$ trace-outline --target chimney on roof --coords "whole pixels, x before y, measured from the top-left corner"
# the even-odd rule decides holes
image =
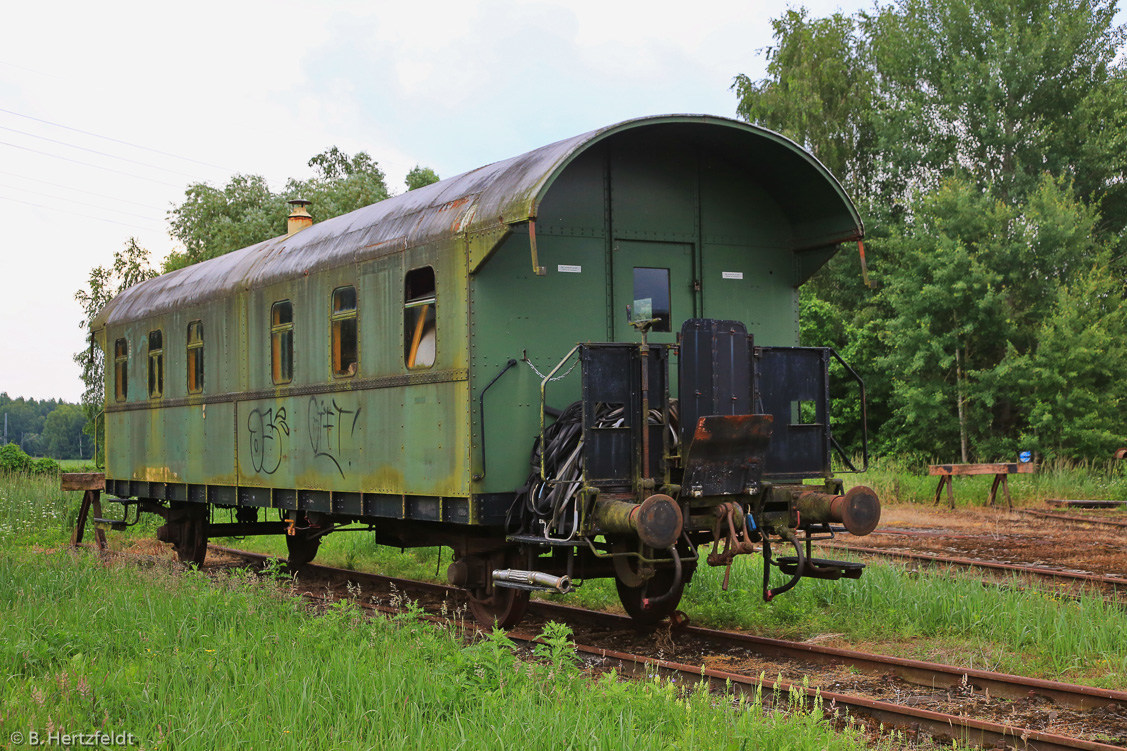
[[[290,236],[312,225],[314,220],[306,208],[311,202],[307,200],[298,198],[287,201],[292,209],[287,221],[287,236]]]

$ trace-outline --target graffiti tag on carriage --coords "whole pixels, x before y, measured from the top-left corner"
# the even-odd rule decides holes
[[[337,403],[335,399],[319,399],[315,396],[310,398],[308,410],[310,444],[315,457],[323,457],[331,460],[342,477],[346,475],[341,456],[343,450],[350,448],[362,408],[346,409]]]
[[[283,456],[283,439],[289,436],[290,430],[287,421],[286,409],[282,407],[275,412],[272,408],[263,411],[256,408],[248,416],[247,428],[250,439],[250,455],[253,468],[256,473],[274,474],[279,467]]]

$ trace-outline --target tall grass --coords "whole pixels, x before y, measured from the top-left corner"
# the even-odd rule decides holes
[[[0,545],[17,541],[25,545],[53,546],[68,541],[76,521],[82,494],[61,492],[59,478],[54,475],[33,475],[0,473]]]
[[[449,632],[425,625],[409,614],[393,620],[365,620],[356,605],[340,603],[317,616],[275,583],[257,584],[244,572],[217,583],[200,573],[129,567],[108,568],[86,554],[22,552],[0,556],[0,738],[36,731],[133,733],[141,747],[160,749],[268,748],[283,749],[358,748],[530,748],[681,748],[726,747],[753,738],[756,747],[785,749],[862,748],[857,734],[835,735],[821,720],[821,711],[797,709],[790,717],[769,712],[757,701],[741,701],[733,707],[698,688],[683,692],[666,682],[620,683],[609,676],[597,681],[583,680],[564,629],[552,626],[536,663],[520,661],[501,633],[467,649]]]
[[[1007,476],[1011,497],[1015,505],[1030,505],[1039,504],[1050,498],[1065,499],[1127,500],[1127,461],[1085,462],[1055,460],[1039,465],[1034,474],[1014,474]],[[929,503],[933,501],[939,477],[928,475],[928,464],[884,457],[873,460],[867,473],[856,475],[845,475],[847,488],[859,484],[871,486],[884,502]],[[958,476],[954,480],[956,506],[985,506],[994,475]],[[1004,497],[999,488],[997,503],[1004,503]],[[941,503],[948,502],[945,489]]]
[[[102,471],[95,465],[93,459],[59,459],[57,462],[61,472],[89,473]]]
[[[77,519],[83,496],[82,492],[60,490],[60,478],[56,475],[31,475],[19,473],[0,473],[0,547],[9,544],[23,546],[56,547],[69,544]],[[131,539],[154,536],[156,526],[163,523],[158,517],[147,515],[140,523],[124,532],[107,533],[111,547],[121,547]],[[124,508],[103,498],[102,509],[107,518],[120,519]],[[88,518],[85,540],[93,539],[93,513]]]

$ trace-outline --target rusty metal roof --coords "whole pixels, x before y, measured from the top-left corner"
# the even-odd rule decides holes
[[[115,297],[95,318],[91,328],[99,330],[108,324],[122,324],[322,270],[361,261],[467,232],[490,230],[535,219],[537,208],[556,177],[581,152],[609,136],[636,128],[673,123],[742,133],[786,155],[789,163],[767,175],[782,194],[779,203],[799,216],[810,211],[809,191],[813,181],[826,197],[817,210],[836,219],[808,238],[798,238],[798,249],[828,246],[863,236],[863,226],[856,209],[835,178],[814,157],[792,141],[772,131],[727,118],[693,115],[668,115],[633,119],[569,138],[382,201],[316,224],[292,236],[282,236],[142,282]]]

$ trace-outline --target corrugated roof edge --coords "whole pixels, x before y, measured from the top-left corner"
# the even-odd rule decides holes
[[[773,131],[731,119],[704,115],[663,115],[632,119],[576,136],[408,192],[316,224],[293,235],[277,237],[143,282],[117,295],[97,316],[91,326],[96,332],[109,324],[126,323],[333,267],[349,264],[467,232],[476,232],[535,219],[538,206],[556,178],[577,155],[610,135],[635,128],[664,123],[699,123],[735,128],[766,138],[788,148],[822,175],[837,193],[856,228],[856,237],[863,237],[863,225],[857,210],[836,179],[814,156],[789,139]]]

